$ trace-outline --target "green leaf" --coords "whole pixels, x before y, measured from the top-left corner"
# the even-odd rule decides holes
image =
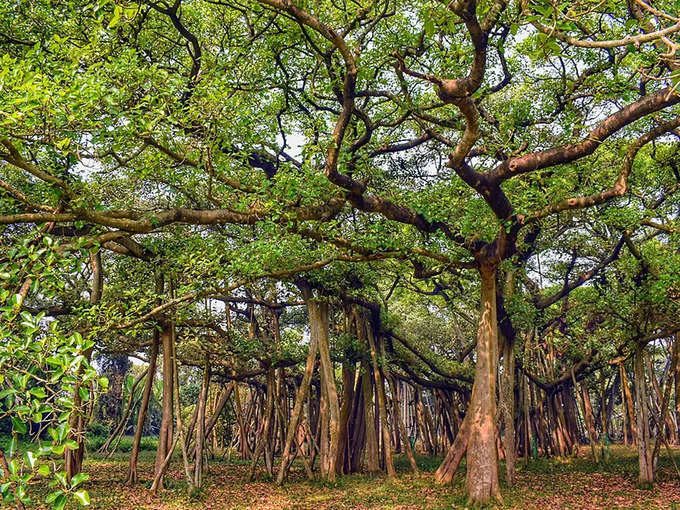
[[[50,469],[48,465],[46,464],[41,464],[38,469],[38,474],[40,474],[42,476],[48,476],[50,473]]]
[[[122,6],[118,5],[116,5],[114,9],[114,12],[112,17],[108,25],[109,30],[110,29],[114,28],[119,24],[121,17],[121,15],[123,11]]]
[[[54,472],[54,476],[60,484],[64,487],[68,487],[67,479],[66,476],[66,472],[62,470],[63,471]]]
[[[78,391],[81,399],[85,402],[89,401],[90,395],[89,391],[87,387],[81,386]]]
[[[8,451],[8,457],[11,458],[13,457],[16,450],[17,441],[15,436],[12,436],[12,438],[10,441]]]
[[[56,434],[59,441],[64,441],[66,438],[68,434],[70,429],[68,424],[67,422],[63,422],[61,423],[60,423],[56,430]]]
[[[75,488],[76,487],[81,483],[85,481],[89,480],[89,474],[82,472],[77,474],[72,478],[71,483],[71,488]]]
[[[54,510],[63,510],[67,501],[66,495],[62,493],[62,494],[58,495],[52,504]]]
[[[79,444],[75,441],[70,439],[65,441],[64,445],[71,450],[76,450],[79,448]]]
[[[19,434],[25,434],[27,431],[27,425],[17,418],[13,416],[11,419],[13,427],[13,431]]]
[[[25,452],[24,456],[26,461],[31,469],[34,467],[36,459],[34,452],[33,452],[29,450]]]
[[[46,393],[44,388],[40,387],[35,387],[30,389],[30,393],[36,397],[41,399],[46,397]]]
[[[88,492],[85,490],[79,490],[74,493],[74,496],[79,503],[84,506],[89,506],[90,504],[90,498]]]
[[[60,490],[58,490],[52,492],[46,496],[45,501],[48,504],[54,502],[57,497],[64,493]]]

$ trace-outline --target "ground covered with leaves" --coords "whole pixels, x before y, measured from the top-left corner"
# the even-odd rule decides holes
[[[460,468],[452,486],[439,486],[434,483],[432,473],[439,464],[439,458],[419,457],[421,474],[410,474],[405,459],[399,459],[397,480],[389,481],[382,476],[354,475],[340,477],[335,484],[306,480],[302,468],[295,469],[290,480],[278,488],[262,469],[254,482],[247,483],[248,464],[238,460],[218,457],[210,461],[204,489],[191,497],[187,496],[181,464],[178,460],[171,467],[165,489],[155,498],[148,492],[154,452],[144,452],[140,461],[141,483],[135,487],[125,486],[127,458],[124,454],[111,459],[102,459],[92,455],[85,464],[91,476],[87,488],[92,498],[92,507],[98,509],[134,510],[143,509],[167,510],[174,509],[401,509],[438,509],[465,508],[464,484],[465,476],[464,465]],[[634,450],[615,445],[610,459],[599,464],[591,463],[584,449],[579,457],[564,459],[540,459],[519,463],[516,488],[503,487],[504,502],[502,508],[531,509],[611,509],[615,508],[658,509],[680,509],[680,482],[675,468],[667,452],[661,457],[657,483],[651,491],[636,488],[637,457]],[[680,459],[680,450],[673,455]],[[44,490],[38,485],[35,489]]]

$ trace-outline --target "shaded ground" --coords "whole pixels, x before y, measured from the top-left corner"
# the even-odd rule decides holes
[[[86,487],[92,498],[92,508],[105,510],[170,509],[381,509],[438,509],[465,508],[464,483],[464,467],[460,468],[452,486],[438,486],[434,484],[432,474],[440,459],[424,457],[418,459],[423,472],[416,476],[409,474],[405,459],[399,459],[399,477],[391,483],[383,477],[360,475],[343,476],[336,484],[305,480],[303,470],[296,470],[288,483],[278,488],[261,471],[257,482],[245,483],[248,464],[219,458],[210,462],[204,490],[193,498],[187,497],[180,462],[174,462],[164,491],[156,499],[150,496],[148,490],[153,457],[151,452],[144,452],[139,466],[142,483],[134,488],[124,486],[128,457],[121,455],[111,460],[89,459],[84,467],[92,476]],[[636,453],[632,449],[615,446],[609,461],[596,466],[585,457],[562,459],[539,459],[526,464],[520,460],[518,467],[518,484],[514,489],[503,488],[504,508],[529,509],[612,509],[617,508],[658,509],[680,509],[680,484],[675,470],[668,457],[661,457],[658,482],[653,490],[640,490],[635,487],[637,463]],[[680,450],[674,454],[680,460]]]

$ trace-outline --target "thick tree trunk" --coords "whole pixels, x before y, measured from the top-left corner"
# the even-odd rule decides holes
[[[356,386],[350,418],[348,425],[349,444],[348,459],[348,472],[353,473],[357,472],[361,470],[362,457],[365,447],[366,442],[365,401],[363,383],[364,378],[361,374],[362,364],[355,370],[355,376]]]
[[[641,488],[650,488],[654,481],[652,455],[650,448],[649,414],[647,404],[647,385],[645,380],[644,359],[644,347],[638,345],[636,349],[634,360],[634,379],[636,398],[637,432],[637,440],[639,464],[639,474],[638,483]]]
[[[354,374],[347,363],[343,363],[342,370],[343,389],[342,404],[340,409],[339,424],[339,442],[336,460],[336,472],[339,474],[345,474],[349,472],[349,456],[350,446],[349,421],[352,409],[352,405],[354,400]]]
[[[328,413],[328,432],[330,437],[326,459],[326,475],[329,481],[335,481],[337,471],[336,466],[340,438],[339,434],[340,430],[339,419],[340,412],[333,368],[330,357],[328,327],[328,305],[324,302],[318,302],[310,300],[307,305],[310,319],[311,334],[317,336],[320,360],[320,369],[323,375],[322,380]]]
[[[373,390],[370,375],[370,367],[364,362],[364,369],[361,377],[365,430],[365,458],[366,470],[369,472],[376,472],[380,470],[378,452],[378,441],[376,433],[374,408],[373,399]]]
[[[154,496],[162,485],[164,476],[170,463],[175,448],[178,442],[180,443],[185,477],[187,484],[188,494],[191,495],[194,490],[194,486],[188,458],[186,440],[184,436],[184,428],[182,424],[179,390],[178,365],[174,349],[174,342],[173,340],[172,359],[172,369],[173,385],[172,404],[177,422],[172,440],[169,443],[165,457],[159,465],[158,469],[155,473],[151,488],[151,492]],[[171,333],[174,341],[174,327]]]
[[[467,451],[467,463],[466,486],[470,504],[487,504],[492,500],[501,501],[498,472],[495,419],[496,415],[496,385],[498,350],[498,336],[496,306],[496,265],[482,265],[480,269],[481,281],[481,298],[479,323],[477,336],[475,377],[469,407],[460,430],[444,461],[434,477],[439,482],[450,482],[465,451]]]
[[[498,463],[496,447],[495,419],[496,413],[496,380],[498,353],[498,335],[496,309],[496,267],[481,266],[480,270],[481,278],[481,302],[479,324],[477,338],[477,356],[472,394],[468,412],[471,416],[470,427],[470,436],[467,451],[467,466],[466,485],[470,504],[488,504],[492,499],[501,501],[498,473]]]

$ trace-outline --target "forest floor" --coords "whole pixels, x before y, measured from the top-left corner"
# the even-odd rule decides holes
[[[202,491],[191,498],[187,496],[181,461],[175,461],[171,466],[165,488],[155,499],[148,492],[154,452],[142,452],[139,469],[142,482],[134,488],[126,487],[127,456],[121,453],[106,461],[93,455],[86,461],[85,469],[92,477],[86,485],[92,499],[92,508],[104,510],[173,509],[314,509],[465,509],[464,483],[465,479],[464,465],[460,467],[452,486],[439,486],[434,483],[432,474],[441,460],[434,457],[419,457],[421,473],[417,476],[410,473],[405,459],[398,458],[398,478],[392,482],[381,476],[356,475],[342,476],[335,484],[306,480],[302,468],[295,465],[290,481],[280,487],[276,486],[262,469],[255,482],[246,483],[248,464],[240,460],[217,458],[210,462]],[[526,510],[562,509],[577,509],[581,510],[622,508],[651,509],[680,509],[680,485],[676,471],[666,451],[661,456],[657,483],[651,491],[636,488],[637,459],[635,449],[613,445],[609,461],[594,464],[588,457],[589,448],[582,447],[580,456],[566,459],[541,459],[518,463],[517,484],[512,490],[503,486],[504,507]],[[680,459],[680,450],[675,450],[674,457]],[[49,488],[37,486],[39,493]]]

